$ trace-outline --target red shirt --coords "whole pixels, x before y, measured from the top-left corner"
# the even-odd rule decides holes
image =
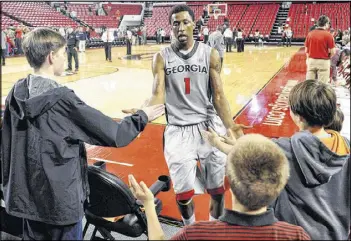
[[[22,38],[22,33],[23,33],[22,29],[17,28],[15,32],[16,32],[16,38]]]
[[[307,35],[305,43],[305,47],[307,47],[308,54],[310,58],[317,59],[330,59],[329,50],[335,47],[335,44],[333,36],[327,31],[323,29],[316,29],[312,31]]]
[[[220,217],[220,221],[212,221],[198,222],[190,226],[186,226],[177,233],[171,240],[310,240],[309,235],[301,227],[279,221],[275,218],[272,210],[269,210],[265,213],[258,215],[249,215],[243,214],[230,210],[226,209],[224,215]]]

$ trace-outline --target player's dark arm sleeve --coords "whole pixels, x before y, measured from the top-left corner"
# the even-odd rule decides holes
[[[115,147],[122,147],[127,145],[133,141],[137,137],[139,133],[143,131],[148,121],[146,113],[140,110],[134,115],[126,117],[119,122],[114,121],[113,119],[105,115],[99,111],[87,105],[72,92],[67,94],[66,98],[66,105],[69,121],[71,133],[70,138],[95,145]]]

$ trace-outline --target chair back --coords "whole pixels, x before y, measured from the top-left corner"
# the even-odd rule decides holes
[[[94,166],[88,166],[88,179],[90,187],[89,203],[86,208],[92,213],[97,216],[104,217],[113,217],[125,215],[132,213],[137,209],[136,200],[126,184],[122,180],[116,176],[98,167]]]

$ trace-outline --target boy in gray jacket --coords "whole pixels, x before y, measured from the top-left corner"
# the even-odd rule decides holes
[[[273,139],[283,149],[290,165],[290,177],[285,188],[273,205],[276,217],[280,220],[303,227],[313,240],[347,240],[350,230],[350,175],[351,171],[350,162],[350,149],[349,140],[343,137],[336,131],[323,129],[333,121],[337,108],[336,95],[333,89],[328,85],[316,80],[307,80],[296,85],[290,92],[289,101],[291,117],[300,130],[289,138]],[[234,143],[222,138],[215,137],[213,133],[208,133],[212,138],[210,143],[228,154]]]
[[[84,142],[94,145],[114,147],[122,147],[127,145],[143,131],[148,121],[155,119],[163,113],[164,109],[163,105],[147,107],[124,119],[120,122],[116,122],[99,111],[87,105],[71,90],[58,84],[55,80],[55,76],[61,75],[64,69],[66,40],[57,32],[46,28],[38,28],[27,34],[23,42],[23,49],[28,62],[34,70],[34,74],[18,81],[11,90],[6,99],[1,135],[1,143],[2,177],[6,210],[8,214],[24,219],[23,232],[23,239],[46,240],[82,240],[82,219],[84,215],[83,205],[89,195],[89,188],[87,178],[87,157]]]

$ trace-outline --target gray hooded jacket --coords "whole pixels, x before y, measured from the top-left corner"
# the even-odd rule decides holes
[[[12,89],[7,97],[2,125],[1,142],[2,177],[6,210],[10,215],[54,225],[68,225],[79,222],[84,215],[83,204],[90,194],[87,179],[87,157],[84,142],[94,145],[120,147],[128,145],[145,127],[148,120],[146,115],[142,110],[133,115],[126,117],[120,122],[116,122],[99,111],[87,105],[75,95],[73,91],[65,87],[58,85],[55,81],[38,76],[29,75],[28,78],[19,80]]]
[[[312,240],[347,240],[350,226],[350,155],[340,155],[333,152],[323,143],[318,138],[307,131],[303,131],[297,133],[290,138],[282,138],[274,140],[284,151],[289,161],[290,167],[290,178],[285,188],[274,204],[275,214],[279,220],[288,222],[303,227],[310,236]],[[339,135],[335,139],[335,145],[345,146],[349,145],[348,141]]]

